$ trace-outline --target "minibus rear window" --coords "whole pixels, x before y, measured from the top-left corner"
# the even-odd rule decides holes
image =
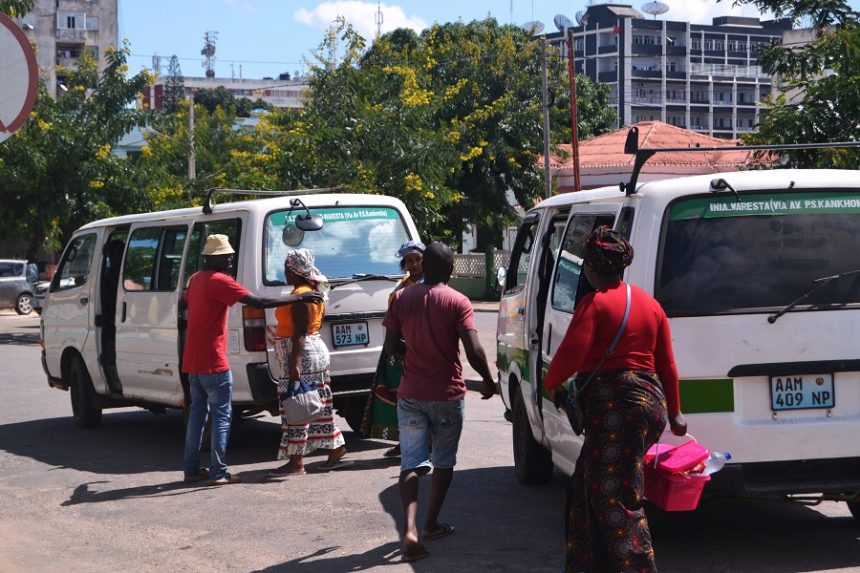
[[[296,215],[303,214],[303,210],[287,210],[270,213],[266,219],[264,231],[265,260],[264,265],[264,284],[285,284],[284,263],[287,252],[297,248],[309,248],[315,253],[317,268],[330,279],[356,278],[364,275],[403,276],[395,251],[410,238],[404,221],[397,209],[381,206],[352,206],[348,207],[314,208],[309,211],[322,217],[324,223],[323,228],[317,231],[301,231],[294,224]]]
[[[857,247],[860,231],[860,196],[855,192],[827,190],[823,191],[741,195],[739,200],[732,195],[700,197],[679,200],[672,204],[667,214],[657,265],[655,295],[669,316],[696,316],[732,313],[768,312],[782,308],[815,286],[814,279],[860,269],[860,251]],[[798,306],[797,310],[833,309],[860,303],[860,274],[835,280],[819,289]]]
[[[823,277],[860,269],[860,251],[857,246],[860,230],[860,197],[856,192],[826,191],[743,195],[738,199],[731,195],[683,199],[672,204],[668,213],[658,261],[655,295],[669,316],[696,316],[726,313],[767,312],[781,308],[799,297],[816,285],[813,281]],[[821,287],[798,306],[797,310],[825,310],[860,303],[860,275],[851,275]]]

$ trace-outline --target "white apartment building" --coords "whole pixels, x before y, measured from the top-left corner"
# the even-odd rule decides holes
[[[203,77],[193,77],[183,76],[183,82],[187,96],[200,89],[213,89],[221,86],[237,98],[247,98],[253,100],[261,99],[275,107],[297,109],[303,106],[302,100],[305,92],[309,87],[307,78],[303,77],[292,79],[262,79]],[[158,109],[163,108],[164,87],[168,77],[162,74],[143,96],[142,103],[151,108]]]
[[[573,31],[576,71],[594,80],[611,85],[611,102],[618,107],[618,127],[644,121],[659,121],[720,138],[737,139],[742,133],[754,131],[761,112],[760,101],[772,92],[774,79],[757,64],[759,46],[782,42],[783,32],[791,29],[790,20],[761,21],[757,18],[727,16],[714,18],[712,25],[647,18],[629,4],[591,4],[579,16],[577,26],[568,29]],[[546,37],[567,56],[567,34],[561,30]]]

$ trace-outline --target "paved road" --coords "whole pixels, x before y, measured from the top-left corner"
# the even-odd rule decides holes
[[[430,544],[434,555],[412,565],[397,563],[399,515],[396,466],[380,456],[389,444],[346,437],[353,466],[330,474],[314,472],[324,457],[311,456],[308,475],[274,482],[266,479],[279,437],[278,421],[267,416],[237,424],[230,439],[230,463],[246,483],[218,488],[187,486],[178,482],[183,428],[179,413],[156,416],[138,409],[108,411],[99,430],[78,430],[71,424],[68,394],[48,388],[39,365],[39,348],[33,343],[34,319],[0,316],[0,447],[0,573],[69,572],[89,573],[190,571],[323,573],[357,571],[559,572],[563,548],[562,518],[565,478],[558,472],[546,488],[520,487],[513,478],[509,425],[503,420],[500,400],[481,401],[474,391],[467,398],[467,419],[458,467],[443,518],[457,526],[457,534]],[[771,502],[706,500],[697,512],[670,514],[655,510],[649,513],[661,571],[762,572],[860,571],[859,529],[843,504],[827,503],[815,508]],[[495,324],[493,313],[479,313],[479,330],[485,339],[484,322]],[[427,499],[427,482],[423,480],[422,501]]]

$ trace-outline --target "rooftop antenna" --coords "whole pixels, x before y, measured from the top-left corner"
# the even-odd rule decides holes
[[[541,34],[544,32],[545,28],[544,24],[539,21],[529,21],[522,25],[522,28],[529,32],[532,36],[536,36]]]
[[[377,32],[376,37],[378,40],[381,35],[381,29],[383,22],[383,14],[381,8],[381,4],[382,3],[378,2],[378,9],[375,17],[377,28]]]
[[[568,29],[575,27],[574,23],[566,16],[562,14],[558,14],[553,18],[553,22],[559,31],[566,35]]]
[[[642,11],[652,15],[656,21],[656,16],[668,12],[669,6],[662,2],[655,0],[642,5]]]
[[[161,57],[157,54],[153,54],[152,59],[152,68],[154,72],[158,75],[160,75],[161,63]]]
[[[206,70],[205,75],[208,78],[215,78],[214,64],[216,48],[215,44],[218,38],[218,31],[207,31],[204,35],[204,46],[201,52],[205,59],[202,65]]]

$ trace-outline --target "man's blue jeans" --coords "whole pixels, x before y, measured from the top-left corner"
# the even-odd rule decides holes
[[[186,434],[183,469],[186,476],[198,475],[200,471],[200,450],[207,413],[211,414],[211,458],[209,468],[210,479],[219,479],[227,474],[226,451],[231,424],[232,406],[232,377],[231,370],[210,374],[189,374],[189,380],[191,403]]]

